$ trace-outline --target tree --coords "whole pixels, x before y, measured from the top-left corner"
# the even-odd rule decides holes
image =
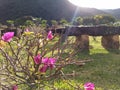
[[[120,26],[120,21],[116,21],[118,22],[113,23],[113,26]]]
[[[108,23],[109,24],[110,23],[114,23],[116,21],[115,17],[114,17],[111,15],[103,15],[103,23],[102,21],[103,24]]]
[[[93,17],[95,22],[93,23],[96,25],[101,24],[101,21],[103,17],[100,15],[96,15]]]
[[[58,22],[55,20],[51,20],[52,27],[55,28],[58,26]]]
[[[25,25],[26,26],[33,26],[34,24],[35,23],[31,20],[26,20]]]
[[[41,18],[34,18],[33,21],[37,26],[39,26],[42,20]]]
[[[44,27],[48,26],[47,25],[47,20],[42,20],[41,22],[41,26]]]
[[[79,16],[80,17],[76,17],[73,23],[75,25],[79,25],[83,24],[83,18]]]
[[[114,23],[116,21],[115,17],[114,17],[110,15],[107,14],[103,15],[96,15],[94,16],[95,24],[95,25],[102,24],[107,24]]]
[[[94,24],[94,20],[93,17],[84,17],[83,20],[83,25],[93,25]]]
[[[6,21],[8,26],[9,27],[14,26],[14,21],[12,20],[8,20]]]
[[[51,20],[52,25],[57,25],[59,23],[55,20]]]
[[[33,21],[34,18],[32,16],[23,16],[23,17],[18,18],[15,20],[15,25],[16,27],[19,27],[19,26],[24,26],[26,22],[26,20],[27,22]],[[28,20],[28,21],[27,21]]]
[[[64,26],[68,24],[68,21],[67,20],[62,18],[60,21],[60,23],[63,27]]]

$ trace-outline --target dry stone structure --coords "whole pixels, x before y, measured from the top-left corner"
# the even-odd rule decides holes
[[[108,26],[95,26],[87,27],[83,27],[71,26],[73,27],[68,27],[64,28],[54,29],[52,30],[54,34],[55,30],[57,34],[58,33],[62,33],[62,34],[64,38],[62,39],[66,39],[67,36],[76,36],[75,48],[80,51],[89,51],[89,36],[102,36],[101,42],[103,47],[108,50],[115,49],[113,50],[118,50],[120,45],[119,39],[120,31],[120,27]],[[61,40],[64,41],[66,40]]]

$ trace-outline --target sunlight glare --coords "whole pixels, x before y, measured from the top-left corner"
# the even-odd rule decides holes
[[[82,7],[94,8],[101,9],[115,9],[120,8],[120,7],[119,3],[120,5],[120,0],[69,0],[72,4]]]

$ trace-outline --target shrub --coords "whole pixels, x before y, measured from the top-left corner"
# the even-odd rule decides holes
[[[11,33],[12,33],[13,36],[13,32],[9,32],[9,36],[7,31],[7,35],[6,37],[6,32],[2,37],[2,44],[3,42],[7,45],[1,46],[0,47],[0,51],[1,55],[0,56],[1,57],[0,64],[1,66],[0,73],[1,71],[0,76],[2,80],[1,84],[2,88],[6,89],[9,88],[16,88],[12,90],[17,90],[17,87],[22,88],[22,90],[36,90],[39,88],[44,88],[47,84],[48,86],[48,81],[50,80],[54,82],[55,79],[59,77],[60,79],[61,77],[63,78],[65,74],[63,73],[62,68],[66,67],[65,66],[75,62],[74,57],[76,53],[75,54],[74,50],[69,51],[66,49],[69,45],[69,42],[65,43],[64,44],[60,42],[61,40],[57,36],[53,36],[51,31],[47,34],[46,32],[42,30],[38,33],[31,32],[28,30],[26,30],[21,36],[20,38],[15,37],[11,36]],[[53,89],[54,89],[54,85],[52,86],[49,87]]]

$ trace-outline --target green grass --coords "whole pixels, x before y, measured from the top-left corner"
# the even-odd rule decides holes
[[[75,56],[78,60],[87,59],[91,59],[94,61],[88,62],[83,66],[72,65],[68,65],[68,66],[64,68],[64,72],[67,73],[72,73],[73,71],[77,73],[78,74],[74,77],[67,77],[70,79],[70,83],[73,85],[76,85],[76,83],[79,84],[83,89],[83,84],[87,82],[91,82],[95,84],[96,90],[120,90],[120,55],[119,50],[116,52],[109,52],[102,47],[100,41],[101,37],[96,37],[96,41],[95,42],[91,36],[90,39],[90,46],[92,47],[89,54],[83,53],[79,53]],[[74,90],[74,88],[70,86],[65,81],[61,80],[60,81],[58,77],[58,80],[55,81],[54,84],[55,87],[59,89],[57,90]],[[47,87],[47,85],[45,90],[50,90],[49,87]],[[1,61],[3,60],[1,59],[0,59]],[[52,84],[53,86],[53,83]]]
[[[90,46],[92,47],[89,54],[83,53],[79,53],[75,56],[78,60],[87,59],[91,59],[94,61],[88,62],[83,66],[71,65],[66,66],[63,70],[65,74],[66,73],[72,73],[73,71],[78,74],[77,75],[73,77],[68,77],[69,81],[72,85],[76,85],[76,83],[79,84],[82,89],[83,89],[83,87],[84,83],[89,82],[91,82],[95,84],[95,86],[96,90],[120,90],[120,57],[119,50],[116,52],[109,52],[102,47],[101,42],[101,37],[96,37],[96,41],[95,42],[91,36],[90,38]],[[63,81],[65,80],[59,80],[59,77],[54,83],[54,87],[55,87],[59,90],[76,90],[72,87],[67,83]],[[48,88],[47,85],[45,90],[52,90]],[[50,82],[49,84],[51,84]],[[69,51],[69,48],[68,49]],[[53,83],[52,84],[53,86]]]
[[[94,61],[86,63],[85,65],[81,67],[72,65],[73,66],[68,66],[66,71],[67,72],[72,72],[73,70],[79,74],[73,78],[70,79],[72,79],[76,82],[77,81],[78,83],[93,82],[97,88],[102,88],[100,89],[96,89],[99,90],[120,90],[120,54],[118,52],[120,51],[114,52],[109,52],[102,47],[100,43],[100,38],[102,37],[97,37],[96,40],[98,41],[93,41],[91,37],[90,38],[90,44],[92,47],[92,49],[90,49],[90,54],[80,53],[77,55],[78,60],[79,59],[88,59],[86,58],[90,59],[94,59],[92,60]]]

